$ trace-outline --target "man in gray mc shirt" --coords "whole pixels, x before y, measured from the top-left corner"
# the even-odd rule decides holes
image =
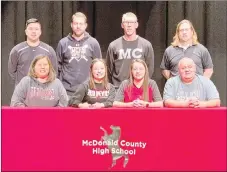
[[[82,12],[76,12],[72,17],[71,27],[73,33],[63,38],[59,41],[58,46],[56,50],[58,61],[58,77],[62,82],[66,90],[69,97],[75,92],[78,85],[81,84],[89,78],[89,74],[90,68],[91,63],[94,58],[102,58],[100,46],[97,40],[91,36],[85,31],[87,27],[87,18]]]
[[[122,27],[124,31],[124,35],[110,43],[110,44],[107,51],[106,61],[108,70],[108,76],[109,82],[113,84],[116,88],[118,88],[123,80],[125,80],[129,78],[129,70],[131,63],[133,59],[142,59],[146,62],[149,72],[149,76],[151,79],[154,69],[154,53],[152,45],[149,41],[143,38],[136,34],[136,30],[138,27],[137,16],[134,14],[130,12],[123,14],[121,27]]]
[[[31,63],[35,57],[41,54],[46,55],[50,58],[52,64],[56,72],[57,72],[57,59],[56,54],[53,48],[47,44],[41,41],[40,42],[41,30],[41,23],[37,20],[39,19],[32,18],[28,20],[27,19],[25,32],[27,37],[27,40],[14,46],[10,53],[10,54],[8,62],[8,71],[16,86],[24,76],[27,76],[29,69]]]

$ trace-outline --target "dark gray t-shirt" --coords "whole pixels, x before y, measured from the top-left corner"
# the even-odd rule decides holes
[[[106,59],[108,71],[108,76],[110,83],[111,83],[117,88],[118,88],[122,81],[123,81],[129,78],[129,72],[131,63],[133,59],[143,59],[146,63],[149,71],[149,75],[151,79],[154,69],[154,53],[153,48],[150,42],[142,37],[138,36],[138,38],[134,41],[127,41],[122,37],[119,38],[110,43],[109,47],[108,47]]]
[[[200,100],[201,101],[206,101],[214,99],[219,99],[219,94],[215,86],[211,80],[205,77],[200,75],[196,75],[196,76],[192,83],[190,84],[185,84],[181,81],[180,76],[176,76],[169,79],[167,81],[165,85],[163,96],[164,101],[165,100],[170,99],[176,100],[180,100],[182,101],[187,100],[191,98],[196,98]]]
[[[26,107],[24,106],[33,107],[31,106],[37,107],[35,106],[42,107],[56,107],[54,106],[66,107],[68,104],[68,97],[66,91],[61,82],[59,79],[55,79],[54,81],[46,83],[41,83],[36,79],[29,76],[27,76],[23,78],[22,79],[16,87],[13,94],[11,101],[11,105],[9,106],[13,106],[15,107],[19,106]]]
[[[69,106],[73,106],[78,107],[78,104],[88,102],[86,103],[93,104],[97,102],[102,103],[103,103],[105,107],[112,107],[113,102],[115,97],[115,89],[113,85],[109,83],[108,86],[110,88],[106,89],[101,83],[95,83],[95,85],[96,89],[91,89],[89,85],[89,81],[88,80],[81,84],[77,87],[76,91],[71,98],[69,102]]]
[[[8,71],[11,77],[15,82],[15,85],[17,85],[23,77],[27,76],[29,69],[31,63],[36,56],[42,54],[42,55],[46,55],[49,57],[52,64],[56,72],[57,72],[57,59],[56,54],[53,48],[47,44],[43,42],[40,42],[40,44],[38,46],[34,47],[29,46],[26,41],[17,45],[11,50],[8,63]]]
[[[172,45],[167,48],[164,53],[163,58],[161,63],[160,68],[164,70],[170,70],[172,76],[174,76],[178,75],[178,64],[180,60],[184,57],[187,57],[192,59],[196,65],[196,73],[200,75],[203,75],[203,71],[204,69],[213,68],[213,65],[212,60],[210,54],[206,48],[201,44],[199,44],[190,46],[185,50],[185,49],[178,46],[172,46]]]

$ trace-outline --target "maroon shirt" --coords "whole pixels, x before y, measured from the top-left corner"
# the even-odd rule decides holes
[[[118,90],[117,91],[116,95],[114,100],[116,101],[125,102],[131,102],[137,99],[138,98],[142,100],[143,100],[143,87],[139,88],[137,88],[134,84],[132,87],[130,93],[130,85],[129,80],[124,80],[121,84]],[[157,85],[155,81],[151,79],[149,79],[148,84],[148,94],[149,94],[148,98],[148,102],[153,102],[162,101],[162,98]]]
[[[143,100],[143,89],[142,85],[140,88],[137,88],[134,84],[132,85],[134,86],[129,86],[124,89],[124,102],[131,102],[137,99]],[[149,97],[148,101],[151,102],[153,101],[153,97],[152,92],[153,92],[151,87],[149,85],[148,92],[149,96],[148,99]],[[130,92],[130,87],[131,87],[131,91]]]

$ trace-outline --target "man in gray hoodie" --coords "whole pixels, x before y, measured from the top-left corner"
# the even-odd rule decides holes
[[[97,40],[91,36],[85,31],[87,27],[87,19],[85,15],[80,12],[76,12],[72,17],[71,27],[72,29],[72,35],[71,33],[67,36],[63,38],[59,41],[58,46],[56,51],[58,59],[58,77],[62,82],[69,96],[72,96],[75,91],[77,86],[87,80],[89,77],[90,66],[93,59],[96,58],[102,58],[100,46]]]
[[[16,86],[24,76],[27,76],[30,65],[33,60],[36,56],[41,54],[43,55],[47,55],[50,59],[53,66],[56,72],[57,72],[57,59],[56,54],[53,48],[47,44],[41,41],[40,42],[41,30],[41,23],[37,20],[39,19],[32,18],[27,20],[25,32],[27,37],[27,40],[18,44],[11,50],[8,62],[8,71]]]

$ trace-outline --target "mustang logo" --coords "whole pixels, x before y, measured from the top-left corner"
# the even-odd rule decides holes
[[[127,154],[121,152],[124,152],[122,148],[120,148],[119,144],[115,145],[108,145],[108,148],[112,155],[112,164],[111,168],[115,166],[116,165],[116,161],[122,157],[124,157],[124,162],[123,167],[127,167],[126,166],[129,160],[129,158]],[[102,130],[103,130],[104,134],[101,139],[103,139],[103,140],[108,142],[108,141],[112,142],[111,141],[119,143],[118,140],[119,142],[121,132],[121,128],[119,126],[115,126],[111,125],[110,128],[112,129],[112,133],[108,135],[107,131],[102,127],[99,128]],[[118,151],[113,152],[113,149]]]

